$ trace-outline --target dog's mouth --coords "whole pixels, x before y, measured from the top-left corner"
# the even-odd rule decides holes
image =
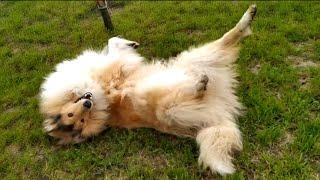
[[[85,94],[78,98],[75,102],[76,103],[81,100],[84,99],[86,99],[92,101],[93,96],[91,92],[86,92]]]

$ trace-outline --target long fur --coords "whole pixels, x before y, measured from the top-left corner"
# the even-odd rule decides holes
[[[199,164],[223,175],[235,172],[232,162],[232,152],[242,150],[242,138],[236,122],[242,108],[235,93],[235,88],[237,84],[235,71],[233,65],[238,56],[238,43],[242,38],[251,34],[250,24],[256,12],[256,7],[252,4],[236,26],[219,39],[215,41],[183,52],[176,57],[169,59],[167,63],[156,62],[151,64],[143,64],[143,58],[131,47],[139,45],[135,42],[116,37],[109,40],[108,45],[102,52],[86,51],[75,59],[65,61],[57,65],[56,70],[47,77],[41,88],[40,99],[40,110],[46,117],[44,128],[50,135],[59,139],[61,143],[80,142],[91,136],[98,134],[108,126],[130,128],[147,127],[156,129],[163,132],[195,138],[200,148]],[[81,98],[87,92],[92,93],[92,99]],[[92,107],[86,108],[82,107],[87,100],[91,103]]]

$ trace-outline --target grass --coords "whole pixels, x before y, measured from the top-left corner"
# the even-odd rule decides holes
[[[149,129],[126,130],[118,129],[110,129],[90,142],[58,149],[54,141],[43,133],[41,124],[43,120],[38,111],[37,93],[44,76],[51,72],[55,64],[74,57],[86,48],[101,49],[109,38],[118,34],[141,43],[140,53],[147,57],[166,58],[174,55],[190,46],[210,41],[219,37],[237,22],[250,3],[244,2],[134,2],[119,3],[112,10],[112,17],[115,28],[113,32],[106,33],[99,13],[93,1],[81,2],[1,2],[0,7],[0,133],[0,179],[93,179],[100,178],[115,179],[200,179],[220,178],[200,169],[197,164],[198,149],[194,141],[160,133]],[[320,19],[320,4],[316,2],[258,2],[258,14],[253,26],[254,34],[243,41],[238,66],[240,85],[237,91],[242,103],[247,107],[245,115],[238,120],[244,139],[244,151],[234,159],[237,172],[226,179],[319,179],[320,165]]]

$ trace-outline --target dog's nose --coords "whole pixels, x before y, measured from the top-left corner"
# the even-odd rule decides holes
[[[87,100],[83,103],[83,106],[89,109],[89,107],[90,109],[92,105],[91,101]]]

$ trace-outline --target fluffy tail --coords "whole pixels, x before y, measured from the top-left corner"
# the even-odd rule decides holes
[[[200,131],[197,136],[196,140],[200,147],[199,164],[205,168],[209,167],[212,172],[216,172],[222,175],[231,174],[235,171],[232,162],[232,154],[234,151],[238,151],[242,150],[242,143],[241,134],[236,125],[234,124],[230,126],[223,125],[225,126],[214,126],[206,128]]]

